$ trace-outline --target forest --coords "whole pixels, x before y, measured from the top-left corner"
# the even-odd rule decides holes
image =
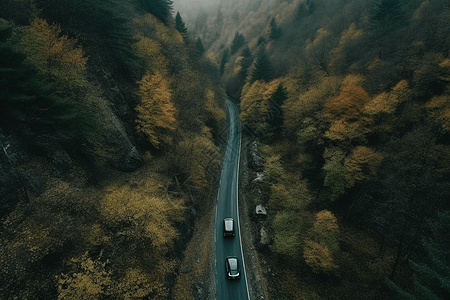
[[[224,92],[219,83],[218,69],[203,57],[194,40],[189,37],[182,19],[174,14],[172,1],[160,0],[99,1],[91,0],[1,0],[0,5],[0,181],[0,299],[166,299],[171,297],[175,273],[186,241],[190,237],[193,218],[190,208],[194,201],[200,210],[215,186],[213,173],[220,171],[219,158],[212,160],[203,153],[220,153],[216,135],[225,123]]]
[[[448,1],[432,0],[272,0],[233,0],[190,11],[186,9],[183,15],[190,33],[201,39],[209,59],[217,65],[227,94],[240,104],[240,114],[247,138],[258,143],[258,155],[264,158],[264,166],[254,171],[264,175],[261,195],[253,198],[254,204],[264,204],[268,209],[268,219],[265,223],[271,235],[271,243],[261,250],[262,256],[278,265],[278,281],[272,279],[272,299],[448,299],[450,295],[449,209],[450,163],[450,9]]]
[[[201,212],[214,201],[222,164],[223,134],[228,126],[224,99],[227,94],[239,106],[245,145],[257,145],[256,150],[248,148],[249,174],[259,175],[263,182],[248,184],[247,199],[268,209],[267,219],[259,220],[248,210],[254,226],[266,227],[270,243],[255,246],[277,275],[268,278],[270,299],[431,299],[450,299],[450,6],[447,0],[220,0],[195,5],[183,0],[0,0],[0,299],[175,299],[173,288],[186,244],[192,235],[193,207]],[[255,155],[264,159],[261,167],[251,163]],[[255,197],[252,188],[261,192]]]

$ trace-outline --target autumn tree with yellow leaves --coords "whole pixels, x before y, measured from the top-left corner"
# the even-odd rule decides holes
[[[340,95],[330,100],[325,104],[325,116],[331,125],[325,135],[329,139],[338,141],[355,140],[355,139],[364,140],[365,136],[369,131],[370,120],[363,115],[362,111],[365,104],[370,100],[370,96],[361,85],[363,79],[361,76],[353,75],[349,75],[344,79]]]
[[[317,213],[315,221],[312,228],[310,229],[309,236],[305,241],[304,253],[303,255],[306,263],[312,268],[313,272],[318,273],[322,272],[324,273],[328,273],[333,271],[339,267],[335,262],[333,256],[338,250],[339,252],[338,237],[339,229],[336,218],[330,211],[324,210]]]
[[[322,1],[310,1],[310,10],[299,4],[295,22],[288,17],[280,23],[284,35],[267,43],[258,36],[248,32],[249,48],[253,52],[263,48],[270,61],[279,63],[274,80],[246,82],[240,97],[242,122],[250,129],[251,136],[268,145],[270,140],[261,137],[275,128],[265,119],[270,101],[265,95],[269,85],[277,81],[286,89],[286,98],[282,106],[283,122],[280,139],[270,146],[276,150],[266,154],[265,179],[270,188],[263,191],[260,201],[266,204],[273,216],[270,220],[273,242],[270,248],[274,254],[300,259],[297,247],[302,247],[304,260],[315,273],[336,274],[338,268],[341,279],[351,274],[346,255],[359,255],[366,250],[348,249],[352,234],[347,232],[319,235],[317,221],[311,221],[313,207],[319,207],[347,226],[361,228],[365,237],[375,238],[381,251],[374,255],[383,268],[377,271],[365,270],[369,283],[378,293],[382,294],[373,282],[381,276],[395,277],[406,268],[402,257],[420,255],[421,246],[414,237],[426,236],[424,222],[435,212],[449,207],[445,200],[449,160],[447,143],[449,130],[449,44],[443,34],[450,33],[449,10],[443,1],[420,1],[402,2],[377,1],[371,8],[358,1],[339,3],[343,10],[333,11],[332,4],[323,5]],[[299,182],[291,180],[294,175],[305,183],[305,189],[312,195],[309,208],[296,199],[293,186]],[[228,71],[238,72],[243,58],[236,54],[228,59]],[[332,295],[343,293],[342,299],[353,297],[353,293],[342,289]],[[230,76],[225,78],[231,87],[236,85]],[[306,236],[297,228],[311,228]],[[341,239],[345,246],[343,252],[338,251]],[[387,248],[395,254],[383,256]],[[429,193],[422,194],[427,185]]]
[[[23,18],[17,23],[0,19],[0,48],[1,140],[6,157],[15,173],[7,173],[24,185],[19,203],[2,204],[0,271],[0,299],[30,299],[44,296],[50,299],[114,299],[167,298],[171,292],[166,284],[168,276],[175,275],[179,262],[173,259],[174,244],[182,238],[179,229],[186,220],[185,200],[195,203],[211,200],[205,196],[218,178],[221,150],[216,143],[225,120],[223,92],[207,74],[217,73],[217,69],[197,52],[172,26],[170,13],[163,19],[145,12],[132,1],[125,7],[115,1],[38,1],[10,1],[0,4],[0,17],[13,8],[24,7],[30,18]],[[131,156],[146,153],[144,166],[129,173],[118,172],[108,158],[116,149],[111,150],[105,138],[120,132],[125,142],[133,144]],[[5,133],[21,150],[16,156],[3,139]],[[169,184],[175,190],[176,198],[169,193]],[[217,154],[213,160],[204,152]],[[181,159],[172,161],[172,154]],[[172,170],[182,169],[182,175]],[[135,139],[135,134],[144,138]]]
[[[84,86],[86,82],[85,73],[86,75],[86,64],[87,60],[82,49],[76,45],[76,40],[70,38],[66,35],[62,34],[60,26],[56,25],[49,25],[45,19],[35,18],[28,27],[21,28],[21,41],[20,46],[27,52],[29,60],[45,75],[55,79],[64,91],[71,88],[79,88]]]
[[[136,128],[138,132],[143,133],[150,143],[151,142],[157,148],[161,142],[169,143],[171,139],[169,132],[175,129],[176,123],[175,114],[176,116],[176,110],[171,101],[171,92],[165,79],[159,74],[152,75],[150,74],[146,74],[139,83],[139,90],[138,94],[140,98],[140,103],[136,108],[137,113]]]

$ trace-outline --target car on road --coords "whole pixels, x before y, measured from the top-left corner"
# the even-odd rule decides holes
[[[224,226],[223,229],[223,236],[226,237],[233,237],[235,236],[234,221],[232,218],[225,218],[223,221]]]
[[[227,277],[229,280],[240,279],[240,272],[239,263],[237,257],[227,257],[225,262],[226,268]]]

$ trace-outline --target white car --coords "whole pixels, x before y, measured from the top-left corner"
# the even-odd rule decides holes
[[[226,266],[227,277],[229,280],[240,279],[240,272],[238,259],[235,257],[227,257],[225,264]]]
[[[234,220],[231,218],[225,218],[223,221],[224,226],[223,235],[225,237],[234,237],[235,233],[234,226]]]

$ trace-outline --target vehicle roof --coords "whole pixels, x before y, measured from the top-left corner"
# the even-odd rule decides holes
[[[225,228],[227,231],[231,231],[233,228],[233,219],[229,218],[225,219],[224,218]]]
[[[229,257],[228,259],[227,257],[230,267],[230,269],[234,269],[233,270],[237,269],[238,263],[237,258],[233,257]]]

